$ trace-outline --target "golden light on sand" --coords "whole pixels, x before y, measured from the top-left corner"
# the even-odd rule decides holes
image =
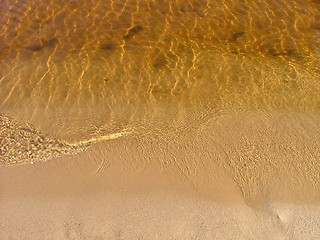
[[[7,239],[200,239],[285,239],[319,239],[320,139],[320,73],[319,68],[320,38],[320,2],[316,0],[244,0],[115,0],[111,1],[103,0],[0,0],[0,217],[0,239]]]

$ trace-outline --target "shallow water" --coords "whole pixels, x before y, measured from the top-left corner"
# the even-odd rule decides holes
[[[216,116],[221,110],[230,109],[319,113],[320,103],[319,59],[320,11],[320,1],[297,0],[293,1],[220,1],[69,1],[53,0],[49,1],[29,0],[8,1],[0,0],[0,111],[3,115],[32,124],[34,128],[50,138],[61,139],[75,143],[100,138],[122,131],[156,133],[164,130],[186,132],[195,129]]]

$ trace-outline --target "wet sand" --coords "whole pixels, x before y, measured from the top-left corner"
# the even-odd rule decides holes
[[[76,164],[70,169],[69,164],[51,162],[46,166],[38,166],[32,169],[28,166],[23,167],[14,173],[0,171],[2,176],[8,177],[7,185],[15,187],[2,187],[4,195],[1,202],[1,213],[2,219],[1,230],[3,239],[70,239],[217,239],[317,239],[319,235],[319,206],[315,204],[277,201],[270,201],[261,208],[253,208],[245,203],[234,185],[228,181],[218,182],[227,184],[226,192],[218,191],[221,198],[215,201],[200,196],[178,180],[165,176],[158,177],[154,169],[135,175],[123,175],[123,170],[118,174],[113,168],[109,173],[104,172],[98,177],[79,176],[75,171],[79,170]]]
[[[320,115],[319,52],[320,6],[318,1],[227,1],[94,1],[16,1],[1,1],[0,16],[0,215],[0,239],[320,239],[320,206]]]
[[[320,122],[319,116],[298,113],[242,112],[223,112],[217,119],[210,121],[195,132],[184,135],[153,134],[144,137],[132,136],[97,143],[80,154],[54,159],[47,162],[17,167],[1,168],[1,231],[4,239],[19,239],[23,238],[44,239],[207,239],[317,239],[319,235],[319,173],[320,167],[318,161],[320,154],[319,128]]]

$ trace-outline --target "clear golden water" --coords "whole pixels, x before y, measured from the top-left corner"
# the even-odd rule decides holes
[[[129,128],[133,131],[155,125],[191,128],[224,109],[319,112],[320,108],[319,50],[320,46],[320,2],[315,0],[265,0],[261,1],[247,0],[200,0],[196,1],[162,0],[93,1],[31,0],[0,0],[0,113],[31,122],[40,130],[50,136],[78,141],[92,136],[109,134]]]

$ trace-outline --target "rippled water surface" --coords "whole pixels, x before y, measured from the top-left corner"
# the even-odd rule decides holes
[[[263,110],[318,113],[320,109],[320,77],[319,66],[320,36],[320,0],[261,0],[216,0],[180,1],[150,0],[146,1],[134,0],[121,1],[93,0],[48,0],[0,0],[0,110],[3,136],[7,136],[5,146],[14,135],[9,129],[14,125],[19,129],[20,124],[11,124],[11,119],[32,123],[36,129],[49,137],[62,139],[79,145],[124,132],[142,132],[145,128],[155,129],[170,128],[188,131],[213,117],[223,109]],[[19,138],[12,141],[20,142]]]

